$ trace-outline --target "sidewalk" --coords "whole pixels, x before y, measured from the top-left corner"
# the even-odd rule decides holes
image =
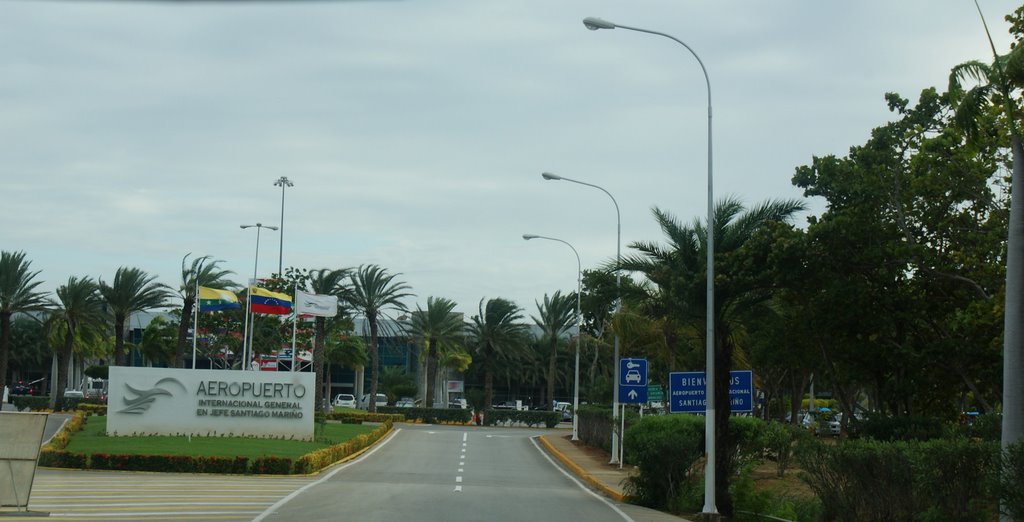
[[[568,435],[555,434],[542,436],[538,438],[543,447],[569,470],[580,479],[612,499],[623,502],[624,496],[624,487],[626,479],[633,470],[633,466],[627,465],[620,469],[618,464],[613,465],[608,463],[609,455],[600,450],[583,445],[574,444]]]

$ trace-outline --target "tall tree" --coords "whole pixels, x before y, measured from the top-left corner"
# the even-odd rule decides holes
[[[576,293],[571,293],[563,296],[560,291],[556,291],[552,296],[544,295],[543,302],[535,302],[539,314],[531,317],[536,325],[542,330],[543,338],[548,343],[548,361],[547,378],[546,409],[553,409],[559,336],[570,330],[575,321]]]
[[[1004,449],[1024,437],[1024,369],[1024,332],[1021,324],[1024,320],[1024,207],[1024,191],[1018,190],[1024,181],[1024,147],[1018,125],[1020,90],[1024,85],[1024,47],[1021,43],[1024,36],[1024,6],[1006,18],[1012,23],[1011,32],[1016,38],[1010,55],[999,55],[989,34],[987,34],[994,60],[991,68],[980,62],[970,62],[954,68],[950,77],[950,93],[958,103],[957,120],[974,137],[978,136],[980,108],[986,103],[1001,106],[1005,113],[1009,133],[1012,158],[1011,185],[1011,197],[1007,238],[1004,314],[1003,355],[1003,415],[1001,443]],[[960,85],[965,78],[973,78],[982,82],[965,93]]]
[[[152,276],[138,268],[120,267],[116,272],[112,284],[108,284],[100,278],[99,283],[99,290],[114,319],[115,341],[114,352],[115,364],[122,367],[125,363],[124,340],[126,319],[133,313],[167,306],[172,293],[169,286],[155,282],[156,276]]]
[[[97,283],[89,277],[80,278],[73,276],[56,290],[57,301],[52,303],[55,326],[62,330],[63,340],[58,352],[58,367],[57,378],[51,393],[50,409],[59,409],[63,402],[64,391],[68,385],[68,367],[76,343],[87,344],[101,338],[107,315],[103,309],[103,302]]]
[[[417,309],[410,314],[409,332],[412,337],[425,344],[427,351],[425,362],[427,378],[425,394],[423,400],[424,407],[433,407],[435,400],[435,388],[439,359],[439,353],[450,347],[459,346],[464,336],[464,326],[461,314],[453,312],[457,303],[445,298],[436,298],[432,296],[428,298],[426,310],[421,309],[417,304]]]
[[[315,399],[317,406],[330,408],[329,397],[325,397],[324,385],[325,375],[324,369],[327,356],[325,346],[327,317],[315,317],[314,326],[315,333],[314,338],[313,361],[315,380],[318,384]],[[344,283],[349,273],[349,269],[339,269],[333,270],[325,268],[310,272],[308,280],[312,292],[319,295],[331,295],[343,298],[346,294],[347,290]]]
[[[173,362],[176,344],[177,330],[174,324],[169,322],[161,316],[155,316],[143,331],[139,348],[148,363],[153,364],[169,364]]]
[[[468,334],[471,340],[475,364],[478,360],[484,371],[484,407],[489,408],[493,401],[493,384],[495,372],[499,362],[516,357],[519,352],[523,352],[529,345],[529,332],[526,324],[522,323],[522,309],[511,301],[503,298],[495,298],[485,301],[481,299],[478,308],[478,315],[474,315],[468,327]]]
[[[24,252],[1,251],[0,256],[0,395],[6,384],[10,347],[11,320],[12,314],[25,312],[42,311],[47,307],[46,293],[35,290],[43,281],[35,281],[38,271],[30,271],[30,261],[26,261]]]
[[[379,358],[378,340],[379,328],[379,319],[384,309],[389,308],[399,311],[407,311],[401,300],[413,295],[405,291],[411,289],[408,285],[395,279],[401,274],[388,274],[385,268],[373,264],[361,265],[350,277],[351,291],[345,296],[350,305],[364,315],[370,331],[370,342],[371,380],[368,405],[368,411],[376,412],[375,401],[371,398],[376,397],[378,388]]]
[[[748,209],[733,197],[719,201],[714,210],[716,279],[714,307],[715,321],[714,343],[716,447],[723,449],[716,452],[716,495],[719,511],[731,517],[732,504],[727,485],[735,464],[733,453],[724,449],[732,447],[733,437],[729,429],[730,406],[728,389],[729,375],[737,349],[736,340],[744,325],[772,295],[771,281],[757,278],[762,273],[756,266],[764,263],[744,248],[747,242],[768,225],[790,219],[795,213],[804,209],[803,203],[793,200],[772,200]],[[691,324],[694,329],[700,331],[706,316],[705,265],[707,242],[706,223],[702,225],[699,219],[685,226],[667,212],[655,207],[654,215],[670,245],[664,247],[651,243],[632,243],[630,247],[641,251],[643,255],[659,264],[659,273],[670,279],[661,286],[670,286],[680,305],[676,312],[679,321]]]
[[[210,256],[204,256],[193,259],[192,264],[186,267],[186,259],[192,254],[187,254],[182,260],[180,296],[182,300],[182,309],[174,358],[173,367],[183,367],[189,331],[196,299],[197,286],[221,289],[232,289],[235,284],[226,278],[234,272],[226,270],[221,270],[218,265],[222,260],[212,260]],[[247,364],[244,360],[241,364]]]

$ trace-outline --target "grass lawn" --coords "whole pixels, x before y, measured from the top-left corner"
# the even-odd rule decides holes
[[[315,442],[289,440],[230,437],[195,437],[189,438],[182,436],[128,436],[110,437],[106,435],[106,416],[90,416],[80,432],[73,434],[66,451],[74,453],[92,454],[96,453],[162,455],[216,456],[227,457],[242,456],[252,458],[264,456],[288,457],[295,459],[309,452],[346,441],[358,435],[371,432],[376,426],[352,424],[327,423],[322,433],[317,433]]]

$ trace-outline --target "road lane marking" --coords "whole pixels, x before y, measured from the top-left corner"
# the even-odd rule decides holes
[[[453,492],[462,492],[463,490],[462,486],[455,486],[455,490],[454,488]]]
[[[338,473],[357,463],[361,462],[382,448],[395,438],[403,430],[397,427],[392,433],[379,444],[357,458],[341,465],[329,473],[314,482],[309,483],[281,499],[269,507],[250,522],[261,522],[267,517],[276,512],[276,510],[307,490],[328,480]]]
[[[595,498],[599,500],[612,509],[628,522],[636,522],[607,499],[587,487],[555,462],[540,446],[536,440],[536,436],[528,438],[541,455],[556,469],[572,481],[581,489]]]
[[[467,440],[468,434],[469,433],[465,432],[463,434],[463,442],[465,443]]]

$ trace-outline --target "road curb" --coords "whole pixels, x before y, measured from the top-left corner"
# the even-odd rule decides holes
[[[559,451],[547,440],[546,436],[538,436],[538,439],[548,453],[552,455],[557,459],[571,472],[579,478],[594,488],[600,491],[605,495],[617,501],[623,502],[625,498],[623,494],[608,486],[584,470],[582,468]]]

